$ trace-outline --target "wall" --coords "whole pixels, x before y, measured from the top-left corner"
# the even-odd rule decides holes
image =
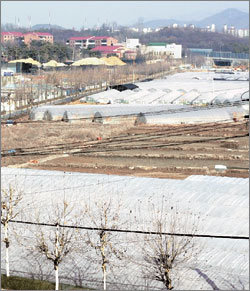
[[[173,53],[174,58],[177,59],[182,58],[182,45],[170,44],[166,46],[167,51],[171,53]]]

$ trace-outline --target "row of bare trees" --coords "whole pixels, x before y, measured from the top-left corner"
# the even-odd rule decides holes
[[[153,203],[149,204],[149,208],[151,216],[146,224],[149,228],[148,231],[154,231],[155,234],[144,234],[137,235],[137,242],[133,249],[137,248],[142,258],[135,259],[134,255],[130,254],[126,245],[121,246],[117,241],[119,233],[114,231],[121,229],[126,229],[128,225],[128,219],[121,215],[123,210],[123,205],[120,198],[115,200],[110,198],[104,201],[91,201],[82,203],[81,210],[79,214],[74,213],[74,206],[65,200],[52,206],[50,212],[48,207],[47,213],[40,214],[37,212],[35,221],[38,225],[31,227],[30,232],[32,239],[22,234],[21,228],[24,228],[19,225],[20,231],[16,231],[17,240],[22,247],[32,256],[37,256],[39,262],[39,255],[53,264],[55,275],[55,290],[59,290],[59,268],[71,254],[78,252],[86,260],[92,261],[95,256],[90,250],[94,250],[98,259],[102,273],[103,289],[107,290],[107,275],[112,269],[112,264],[116,258],[124,263],[124,267],[129,266],[126,262],[132,262],[141,268],[144,277],[154,281],[160,281],[168,291],[173,289],[173,276],[175,268],[187,263],[196,249],[193,238],[187,237],[177,237],[173,234],[179,231],[185,232],[188,226],[190,232],[190,224],[193,234],[197,229],[197,222],[193,221],[188,221],[186,216],[181,218],[177,213],[177,209],[169,208],[163,200],[160,208]],[[1,216],[1,223],[4,229],[4,240],[6,253],[5,257],[6,275],[10,275],[9,249],[10,245],[9,232],[10,221],[17,218],[22,208],[22,201],[24,194],[16,188],[11,185],[6,189],[2,189]],[[135,216],[133,219],[133,225],[137,225],[139,229],[143,229],[145,217]],[[88,225],[91,230],[84,230],[80,229],[79,225]],[[48,223],[43,225],[45,218]],[[170,235],[162,234],[167,231]],[[87,253],[92,254],[88,259]],[[144,236],[143,241],[140,236]]]
[[[45,72],[41,75],[37,76],[29,76],[29,78],[23,81],[16,81],[17,88],[11,93],[6,95],[1,102],[5,102],[9,112],[19,109],[27,108],[31,108],[37,104],[42,103],[50,102],[50,100],[57,98],[62,98],[66,96],[66,90],[71,89],[73,95],[77,98],[81,96],[83,91],[90,90],[101,90],[105,89],[109,86],[129,82],[134,82],[141,79],[159,77],[170,70],[170,62],[159,62],[152,64],[145,64],[128,65],[120,67],[96,67],[83,69],[78,67],[72,68],[67,71],[55,71]],[[15,109],[9,109],[13,107],[11,105],[12,103]]]

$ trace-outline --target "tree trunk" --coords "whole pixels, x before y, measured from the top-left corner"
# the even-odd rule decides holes
[[[55,277],[56,284],[55,285],[55,290],[59,290],[59,280],[58,271],[59,267],[58,265],[58,261],[54,261]],[[59,224],[57,224],[56,229],[56,240],[55,242],[56,246],[55,251],[56,259],[58,259],[58,249],[59,245],[58,247],[59,241]]]
[[[56,266],[55,269],[55,290],[59,290],[59,281],[58,270],[58,266]]]
[[[106,262],[107,262],[105,254],[106,237],[105,231],[104,233],[103,231],[100,235],[101,249],[100,248],[102,259],[102,264],[103,280],[103,289],[106,290]]]
[[[170,277],[169,270],[166,270],[165,273],[165,277],[166,281],[165,279],[165,285],[167,289],[168,290],[172,290],[173,289],[172,282],[171,278]]]
[[[9,271],[9,247],[8,232],[8,226],[6,223],[4,226],[5,235],[4,240],[6,247],[6,260],[5,258],[6,264],[6,276],[8,277],[10,276]]]
[[[106,290],[106,267],[104,263],[103,268],[103,289]]]

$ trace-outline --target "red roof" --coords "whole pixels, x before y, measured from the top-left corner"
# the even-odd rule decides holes
[[[54,36],[52,34],[45,32],[29,32],[23,35],[25,35],[34,34],[32,35],[45,36]]]
[[[23,33],[19,32],[1,32],[1,35],[12,35],[18,37],[24,36],[23,35]]]
[[[68,39],[70,40],[85,40],[93,38],[93,36],[88,36],[86,37],[72,37]]]
[[[122,46],[98,46],[90,50],[93,51],[100,51],[107,52],[111,52],[120,48],[122,48]]]
[[[44,32],[35,32],[37,35],[42,36],[54,36],[50,33]]]
[[[111,38],[113,37],[107,36],[94,36],[93,38],[94,40],[98,40]]]

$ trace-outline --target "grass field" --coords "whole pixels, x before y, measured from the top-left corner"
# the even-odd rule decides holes
[[[14,276],[7,277],[6,275],[2,274],[1,277],[1,290],[5,289],[10,290],[54,290],[55,288],[55,283],[53,283],[48,281],[44,281],[27,278],[20,277]],[[90,289],[82,287],[73,286],[65,284],[59,284],[59,289],[62,290],[90,290]]]

